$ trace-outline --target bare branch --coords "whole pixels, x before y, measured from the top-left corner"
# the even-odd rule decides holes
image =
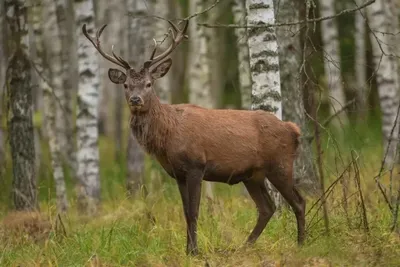
[[[338,13],[334,15],[328,16],[312,19],[308,19],[295,22],[279,23],[270,24],[254,25],[248,25],[226,24],[216,24],[202,23],[198,23],[198,25],[203,26],[209,28],[265,28],[274,27],[289,26],[308,23],[314,23],[322,21],[331,19],[347,14],[357,11],[366,7],[374,3],[377,0],[370,0],[365,3],[355,8],[342,10]]]

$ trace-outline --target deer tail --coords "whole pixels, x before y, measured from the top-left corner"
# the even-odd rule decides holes
[[[301,131],[300,129],[295,123],[291,122],[286,122],[292,133],[292,135],[294,140],[295,148],[296,151],[299,145],[300,141],[299,139],[301,135]]]

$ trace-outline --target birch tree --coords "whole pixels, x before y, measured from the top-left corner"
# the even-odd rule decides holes
[[[373,60],[376,70],[376,79],[382,114],[382,127],[384,152],[386,167],[391,169],[396,161],[399,129],[398,118],[396,121],[397,112],[399,104],[399,75],[397,58],[392,56],[393,52],[393,45],[390,36],[385,32],[399,32],[398,26],[391,23],[390,18],[387,14],[386,6],[387,2],[382,0],[376,0],[375,3],[367,7],[367,13],[369,26],[371,30],[369,34],[372,46]],[[392,29],[388,29],[388,25],[392,25]]]
[[[367,110],[367,101],[368,97],[367,93],[367,87],[366,80],[367,82],[366,65],[366,48],[365,35],[366,31],[365,18],[366,15],[364,9],[355,12],[355,32],[354,36],[355,46],[355,70],[357,93],[357,101],[358,107],[361,117],[365,117]],[[358,0],[357,3],[359,6],[363,1]]]
[[[65,105],[65,101],[63,85],[62,50],[62,45],[60,33],[57,22],[56,6],[53,0],[44,0],[42,16],[43,20],[43,39],[46,45],[44,51],[46,55],[48,71],[45,71],[45,79],[50,82],[50,88],[46,85],[44,93],[45,97],[44,109],[47,122],[46,128],[48,133],[53,173],[56,189],[57,203],[58,211],[65,212],[68,206],[65,182],[64,177],[62,149],[66,147],[66,140],[64,118],[63,108]]]
[[[78,46],[78,57],[79,79],[77,99],[78,104],[76,121],[77,127],[77,144],[78,180],[79,184],[78,189],[78,198],[80,209],[90,214],[96,213],[100,198],[99,152],[98,143],[98,129],[97,125],[98,121],[99,83],[99,71],[98,60],[95,48],[90,43],[82,33],[82,27],[85,23],[88,32],[95,32],[95,24],[93,4],[92,0],[75,0],[74,4]]]
[[[127,5],[128,11],[130,15],[128,25],[128,45],[128,57],[131,61],[129,62],[131,66],[137,70],[142,66],[146,56],[149,56],[148,49],[149,46],[146,46],[146,41],[151,40],[151,24],[148,17],[144,17],[147,13],[146,3],[144,1],[128,0]],[[144,160],[145,154],[143,150],[129,129],[128,137],[127,158],[127,187],[128,193],[132,195],[137,193],[143,185],[144,181],[144,170],[145,164]]]
[[[249,54],[249,50],[247,42],[247,28],[235,28],[235,34],[237,39],[238,61],[239,85],[241,96],[241,104],[242,108],[246,109],[250,109],[251,105],[251,80],[250,75]],[[245,0],[233,0],[232,10],[234,23],[240,25],[244,25],[246,21],[246,17],[247,13],[245,4]]]
[[[12,161],[13,163],[13,199],[16,210],[35,210],[38,208],[37,201],[36,176],[35,171],[35,153],[32,114],[33,106],[31,86],[31,77],[30,72],[31,66],[27,55],[28,45],[27,7],[24,5],[26,1],[6,0],[5,5],[6,20],[12,42],[13,49],[11,53],[7,74],[8,120],[8,127]]]
[[[325,77],[330,99],[330,110],[331,114],[334,114],[344,106],[346,102],[344,91],[342,84],[340,51],[340,45],[338,35],[338,30],[335,18],[321,21],[321,28],[322,40],[324,51],[324,63]],[[335,0],[319,0],[320,8],[320,16],[322,17],[335,15]],[[331,123],[337,127],[339,127],[341,122],[343,124],[348,124],[348,119],[346,113],[342,112]]]
[[[278,47],[275,30],[274,28],[254,28],[248,30],[248,40],[250,63],[252,86],[252,109],[260,109],[275,113],[278,118],[282,119],[282,104],[280,86],[280,75],[278,51]],[[247,18],[247,24],[255,25],[268,24],[273,24],[275,21],[273,0],[246,0]],[[272,186],[267,180],[266,182],[268,187],[277,207],[281,206],[282,199],[279,193]]]
[[[189,86],[190,90],[189,95],[189,102],[207,108],[211,108],[215,106],[214,100],[211,93],[211,73],[208,59],[209,55],[209,45],[208,41],[210,38],[210,32],[204,27],[197,25],[199,21],[199,16],[196,16],[189,25],[190,38],[189,45],[189,62],[188,67],[189,77]],[[189,13],[192,14],[202,11],[207,7],[208,1],[198,0],[193,0],[189,2]],[[205,182],[205,194],[209,199],[213,199],[213,185],[209,182]],[[203,15],[201,19],[207,22],[207,18]]]
[[[279,48],[279,53],[280,75],[282,96],[283,114],[283,120],[295,122],[301,129],[303,136],[307,136],[308,130],[306,126],[305,112],[304,108],[300,69],[302,49],[301,48],[300,35],[293,35],[293,32],[299,31],[300,25],[296,25],[289,27],[277,27],[276,32]],[[308,140],[302,139],[298,151],[298,155],[295,162],[294,173],[294,178],[297,184],[301,184],[308,189],[315,189],[318,183],[313,163],[312,148]],[[286,0],[279,0],[274,8],[280,12],[277,15],[277,22],[282,23],[299,20],[299,11],[300,7],[299,2]]]

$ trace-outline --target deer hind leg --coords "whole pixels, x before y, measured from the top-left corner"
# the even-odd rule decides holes
[[[265,228],[275,211],[275,205],[268,193],[264,183],[257,180],[249,180],[244,183],[251,197],[255,203],[257,207],[258,213],[258,217],[257,222],[253,230],[247,239],[247,243],[251,244],[255,242]]]
[[[304,199],[295,187],[293,181],[292,174],[292,170],[285,172],[287,173],[281,171],[273,174],[273,175],[269,174],[268,178],[270,181],[292,208],[296,217],[297,222],[298,236],[298,243],[299,245],[303,244],[305,237],[305,212],[306,204]]]

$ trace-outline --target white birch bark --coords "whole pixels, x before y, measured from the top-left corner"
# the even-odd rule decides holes
[[[355,71],[357,92],[358,104],[358,110],[364,119],[367,112],[367,98],[368,100],[366,69],[366,45],[365,38],[366,28],[365,21],[366,15],[364,9],[355,12],[355,32],[354,36],[355,46]],[[359,6],[364,1],[358,0],[357,3]]]
[[[65,100],[63,87],[61,55],[62,49],[60,34],[57,22],[56,10],[56,6],[53,0],[44,0],[42,9],[43,27],[43,40],[45,44],[44,54],[46,54],[47,64],[49,71],[45,71],[49,75],[45,78],[50,84],[51,89],[46,87],[44,107],[48,123],[46,128],[49,136],[49,143],[52,161],[53,173],[53,177],[55,182],[57,201],[57,207],[60,212],[65,212],[68,206],[65,182],[64,178],[62,150],[66,147],[65,125],[63,121],[64,116],[63,109],[65,105]]]
[[[237,39],[238,61],[239,84],[241,95],[241,105],[243,109],[251,109],[251,79],[250,75],[249,54],[249,50],[247,40],[247,28],[235,28],[235,34]],[[246,12],[245,0],[233,0],[232,10],[234,22],[236,24],[244,25],[246,22],[247,10]]]
[[[386,1],[380,0],[376,0],[375,3],[367,7],[367,11],[369,26],[372,30],[369,34],[373,52],[373,59],[376,70],[376,78],[382,114],[382,126],[384,153],[386,155],[386,167],[391,169],[396,160],[399,128],[399,121],[396,117],[399,104],[399,84],[398,63],[396,58],[391,56],[393,49],[390,43],[391,39],[385,32],[398,32],[399,29],[394,28],[392,23],[392,29],[387,29],[391,22],[387,19],[394,19],[387,16]],[[393,130],[393,136],[391,134]]]
[[[198,25],[199,19],[197,15],[189,25],[189,34],[190,38],[189,45],[189,62],[188,66],[189,78],[189,86],[190,90],[189,95],[189,102],[206,108],[214,108],[215,103],[211,93],[211,74],[209,62],[209,45],[208,41],[209,37],[209,33],[206,28]],[[192,14],[199,12],[205,9],[209,1],[197,0],[193,0],[189,2],[189,13]],[[205,194],[208,199],[213,199],[213,185],[209,182],[204,182],[205,186]],[[200,19],[207,21],[204,16]]]
[[[280,76],[278,50],[278,45],[274,28],[255,28],[248,31],[248,40],[250,63],[252,86],[252,109],[260,109],[272,112],[279,118],[282,119],[282,104],[280,86]],[[246,0],[247,18],[247,24],[257,25],[264,24],[273,24],[275,21],[273,0]],[[282,199],[280,195],[266,179],[267,186],[270,190],[271,195],[274,200],[276,206],[280,207],[282,203]]]
[[[93,33],[96,31],[93,4],[92,0],[75,0],[74,5],[76,25],[76,33],[78,37],[78,56],[79,80],[77,100],[78,104],[76,121],[77,127],[77,146],[78,178],[79,182],[78,195],[78,199],[81,210],[89,214],[96,213],[100,198],[99,152],[98,143],[98,129],[97,125],[98,121],[99,85],[99,69],[97,52],[86,37],[82,33],[82,26],[86,23],[86,28],[89,33]]]
[[[342,84],[341,68],[340,49],[337,24],[335,19],[321,21],[321,25],[322,41],[324,49],[324,63],[325,77],[330,99],[330,113],[334,114],[344,106],[346,102],[344,91]],[[335,14],[335,0],[319,0],[320,6],[320,17],[330,16]],[[332,124],[339,128],[341,124],[348,124],[348,120],[346,112],[343,112],[332,121]]]
[[[279,58],[283,112],[283,120],[287,121],[291,121],[297,124],[301,129],[303,136],[309,135],[308,130],[306,125],[305,114],[303,99],[303,93],[301,85],[301,76],[300,69],[302,50],[301,48],[300,35],[293,35],[293,32],[299,31],[300,25],[286,27],[277,27],[276,32],[279,48]],[[308,191],[316,191],[318,182],[313,163],[312,148],[310,142],[303,138],[298,149],[298,155],[294,164],[294,177],[296,184],[301,186]],[[287,0],[280,0],[275,8],[279,13],[276,15],[278,23],[282,23],[299,20],[299,14],[300,6],[299,2]]]
[[[63,158],[66,160],[71,171],[72,176],[76,179],[77,175],[76,148],[76,144],[74,136],[75,135],[72,110],[73,106],[72,96],[74,95],[74,91],[72,79],[73,75],[71,75],[73,69],[78,67],[70,62],[72,62],[71,58],[75,53],[72,34],[74,28],[71,13],[70,0],[55,0],[56,8],[57,21],[61,43],[62,50],[61,51],[61,71],[63,104],[62,109],[63,117],[57,121],[57,127],[59,131],[63,128],[59,125],[64,124],[65,131],[61,145],[61,150],[63,154]]]
[[[127,9],[130,14],[128,24],[128,56],[131,66],[138,71],[142,67],[146,57],[150,57],[149,52],[152,42],[150,37],[152,33],[151,26],[149,18],[142,18],[147,15],[147,11],[146,2],[133,0],[127,0]],[[138,192],[144,184],[145,161],[144,160],[145,155],[144,151],[133,135],[129,128],[127,154],[127,188],[128,194],[133,195]]]

